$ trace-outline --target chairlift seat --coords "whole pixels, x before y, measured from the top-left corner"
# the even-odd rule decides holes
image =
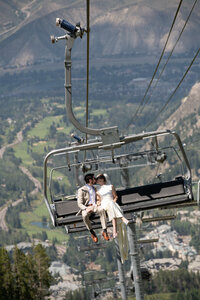
[[[69,215],[75,216],[79,209],[77,204],[77,200],[74,196],[74,198],[69,200],[62,200],[61,198],[59,202],[58,200],[54,201],[54,202],[56,214],[57,217],[62,217],[66,215],[71,216]]]
[[[185,188],[184,181],[183,177],[179,177],[172,181],[163,182],[136,187],[132,188],[122,189],[117,190],[118,199],[117,202],[122,208],[126,217],[130,218],[132,212],[140,211],[148,209],[152,209],[170,205],[184,203],[193,200]],[[74,195],[74,198],[69,200],[57,200],[54,202],[56,219],[55,225],[57,226],[68,225],[68,232],[77,232],[86,230],[85,224],[83,222],[81,214],[77,216],[76,215],[79,210],[76,197]],[[101,225],[98,214],[94,216],[91,221],[94,229],[98,229],[101,228]],[[108,223],[110,227],[112,223]]]
[[[182,203],[193,200],[192,194],[191,196],[186,190],[182,176],[175,179],[176,180],[166,182],[162,182],[133,188],[123,189],[117,191],[118,199],[118,203],[123,209],[125,213],[144,210],[149,209],[159,208],[160,207],[169,205]]]
[[[117,192],[118,196],[118,202],[119,206],[139,201],[145,201],[157,199],[178,195],[185,194],[184,183],[183,179],[181,177],[177,180],[165,182],[161,182],[153,184],[131,188],[118,190]]]
[[[71,232],[76,232],[85,231],[86,229],[85,225],[83,221],[82,216],[81,214],[77,216],[76,215],[79,210],[77,203],[77,198],[72,198],[74,199],[67,200],[63,200],[61,199],[54,202],[55,209],[56,221],[55,225],[58,226],[68,225],[68,231]],[[100,220],[98,215],[95,215],[95,217],[92,217],[91,222],[94,229],[100,228],[101,226]]]

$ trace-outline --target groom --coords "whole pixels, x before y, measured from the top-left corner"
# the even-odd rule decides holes
[[[103,231],[102,234],[103,238],[107,241],[109,240],[109,237],[107,233],[106,216],[105,212],[101,206],[97,206],[96,195],[96,190],[94,186],[93,186],[96,182],[96,180],[94,176],[95,175],[91,173],[86,175],[85,176],[85,182],[86,184],[82,187],[78,189],[78,193],[77,197],[78,205],[82,213],[83,220],[85,224],[87,229],[90,231],[92,240],[96,243],[98,242],[98,239],[93,229],[91,224],[90,219],[91,214],[97,213],[100,215],[100,219]]]

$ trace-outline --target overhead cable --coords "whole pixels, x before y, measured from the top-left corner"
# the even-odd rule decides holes
[[[142,100],[138,107],[138,108],[135,113],[132,119],[137,116],[138,112],[140,108],[143,104],[147,94],[150,88],[154,78],[156,74],[161,61],[165,51],[167,44],[173,28],[179,11],[183,0],[180,0],[176,13],[171,26],[170,30],[168,34],[168,36],[163,49],[157,65],[154,71],[153,75],[149,84],[146,90]],[[130,123],[129,123],[128,127],[132,124]]]
[[[89,90],[89,51],[90,33],[90,0],[86,0],[87,10],[87,16],[86,14],[87,22],[87,70],[86,87],[86,127],[88,127],[88,106]],[[86,135],[86,144],[87,142],[87,133]]]
[[[195,1],[186,20],[182,29],[175,44],[174,45],[168,57],[166,62],[163,67],[157,80],[154,86],[153,85],[153,90],[154,91],[163,73],[165,68],[168,63],[169,59],[170,59],[177,44],[180,39],[181,36],[187,24],[189,19],[196,4],[196,2],[199,0],[195,0]],[[142,112],[146,104],[147,104],[151,97],[153,93],[154,92],[152,92],[148,98],[147,99],[140,111],[140,113]]]
[[[195,55],[186,71],[182,77],[180,81],[174,91],[168,99],[165,104],[161,109],[156,115],[157,116],[154,116],[153,120],[148,123],[143,130],[144,130],[151,125],[164,110],[171,100],[180,86],[187,74],[194,62],[200,51],[200,48],[199,48]]]

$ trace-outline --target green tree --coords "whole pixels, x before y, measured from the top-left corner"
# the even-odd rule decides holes
[[[57,131],[56,128],[55,123],[54,123],[50,125],[49,132],[49,136],[50,138],[54,138],[55,135]]]
[[[80,290],[70,291],[65,294],[65,296],[64,300],[82,300],[91,299],[91,298],[86,296],[86,291],[85,293],[84,289],[78,289]]]
[[[48,293],[48,290],[52,281],[52,277],[49,271],[50,261],[50,260],[47,254],[46,253],[45,248],[40,244],[38,244],[38,245],[34,247],[34,253],[33,257],[35,262],[35,267],[37,271],[38,280],[37,299],[40,300],[44,299],[44,295],[45,297]]]
[[[150,294],[159,293],[176,293],[178,298],[179,297],[178,293],[183,295],[187,293],[187,291],[192,291],[193,289],[195,294],[197,289],[198,290],[199,290],[200,284],[200,274],[196,274],[187,270],[182,268],[174,271],[165,271],[161,270],[157,273],[156,273],[152,279],[151,283],[152,284],[147,287],[145,287],[146,291],[146,293]],[[190,298],[184,298],[188,300]]]
[[[29,284],[30,294],[32,295],[32,299],[33,299],[37,300],[37,296],[38,286],[39,278],[37,270],[35,266],[35,261],[32,254],[28,253],[27,257],[27,261],[29,273]]]
[[[24,253],[15,246],[13,256],[14,263],[13,266],[14,286],[14,295],[13,299],[21,300],[25,300],[30,299],[30,300],[34,299],[33,295],[32,294],[32,289],[30,285],[29,277],[30,275],[30,271],[26,256]]]
[[[10,261],[8,254],[8,253],[5,248],[0,248],[0,299],[3,300],[12,300],[13,298],[13,279]]]

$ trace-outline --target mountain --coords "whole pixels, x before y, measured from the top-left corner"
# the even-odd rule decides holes
[[[143,0],[137,1],[125,0],[121,1],[93,0],[91,3],[91,27],[90,56],[96,58],[103,58],[112,56],[127,57],[127,55],[133,56],[139,53],[145,55],[153,54],[159,55],[164,44],[177,8],[179,1],[161,1],[155,0],[147,2]],[[6,3],[2,0],[0,2],[0,66],[6,68],[27,66],[44,63],[51,63],[63,59],[63,46],[64,42],[60,42],[56,45],[51,45],[50,38],[50,34],[61,35],[65,33],[62,29],[56,28],[55,23],[56,17],[67,19],[74,24],[80,21],[82,26],[85,26],[85,16],[86,12],[85,1],[78,0],[74,1],[70,0],[66,1],[62,0],[57,1],[47,0],[19,1],[13,0]],[[197,4],[181,39],[176,48],[176,52],[183,54],[194,49],[199,45],[200,37],[198,33],[200,22],[200,15],[199,4]],[[169,42],[168,51],[172,47],[173,43],[181,29],[191,8],[193,1],[188,1],[182,5],[171,39]],[[83,37],[83,41],[76,42],[74,49],[74,54],[80,58],[85,57],[86,37]]]
[[[175,127],[179,127],[179,131],[185,132],[186,135],[192,136],[195,132],[195,131],[199,131],[200,125],[200,121],[198,117],[198,112],[200,112],[200,104],[199,100],[200,88],[200,83],[198,82],[194,84],[189,93],[188,96],[184,97],[181,102],[180,106],[171,114],[169,118],[166,119],[163,125],[158,128],[158,130],[162,130],[166,128],[173,130]],[[196,120],[193,125],[194,126],[186,126],[188,122],[184,122],[184,127],[180,128],[181,125],[182,127],[182,120],[185,120],[190,119],[191,121],[191,115],[194,114],[196,115],[194,116]]]

